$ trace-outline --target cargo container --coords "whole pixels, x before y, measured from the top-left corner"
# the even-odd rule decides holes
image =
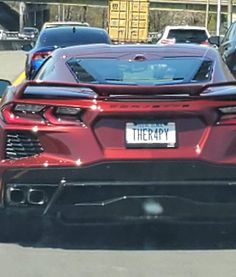
[[[148,42],[148,29],[149,7],[149,0],[109,0],[108,21],[108,32],[113,42],[118,42],[130,43]]]

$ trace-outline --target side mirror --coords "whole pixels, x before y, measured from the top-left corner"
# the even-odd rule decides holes
[[[1,98],[3,94],[6,89],[10,84],[11,86],[11,82],[7,80],[0,79],[0,96]]]
[[[163,34],[162,31],[160,34],[159,32],[156,36],[156,42],[158,42],[161,38]]]
[[[23,45],[22,45],[21,49],[24,51],[28,52],[28,51],[32,50],[33,47],[32,44],[25,44]]]
[[[222,39],[220,36],[211,36],[208,40],[209,43],[213,45],[216,45],[218,48],[220,46]]]

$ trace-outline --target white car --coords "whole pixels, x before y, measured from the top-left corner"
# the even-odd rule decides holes
[[[6,39],[6,34],[4,30],[0,29],[0,40],[5,39]]]
[[[209,32],[208,32],[207,28],[203,27],[195,26],[166,26],[162,31],[158,33],[158,39],[157,44],[164,44],[185,43],[191,43],[209,45],[208,40],[210,36]]]

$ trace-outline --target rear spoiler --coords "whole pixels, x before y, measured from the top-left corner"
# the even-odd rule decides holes
[[[188,97],[201,96],[205,97],[207,96],[212,97],[217,96],[236,95],[236,81],[211,84],[202,83],[166,85],[150,86],[128,85],[95,84],[79,83],[77,84],[73,83],[51,82],[46,82],[26,81],[21,87],[20,97],[23,98],[61,98],[88,98],[127,97],[140,97],[147,96],[145,97],[162,96],[184,96]]]

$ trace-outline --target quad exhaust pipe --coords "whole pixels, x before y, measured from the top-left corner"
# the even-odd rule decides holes
[[[27,201],[29,204],[36,205],[44,205],[46,201],[46,196],[44,191],[39,189],[32,189],[32,188],[28,190],[27,197]]]
[[[6,195],[6,199],[7,203],[14,206],[21,205],[28,205],[26,204],[35,205],[44,205],[47,201],[47,197],[45,191],[38,189],[31,188],[27,188],[22,186],[10,186],[7,188]]]
[[[14,205],[22,205],[26,203],[26,196],[24,190],[20,188],[16,187],[9,187],[7,190],[6,198],[8,203]]]

